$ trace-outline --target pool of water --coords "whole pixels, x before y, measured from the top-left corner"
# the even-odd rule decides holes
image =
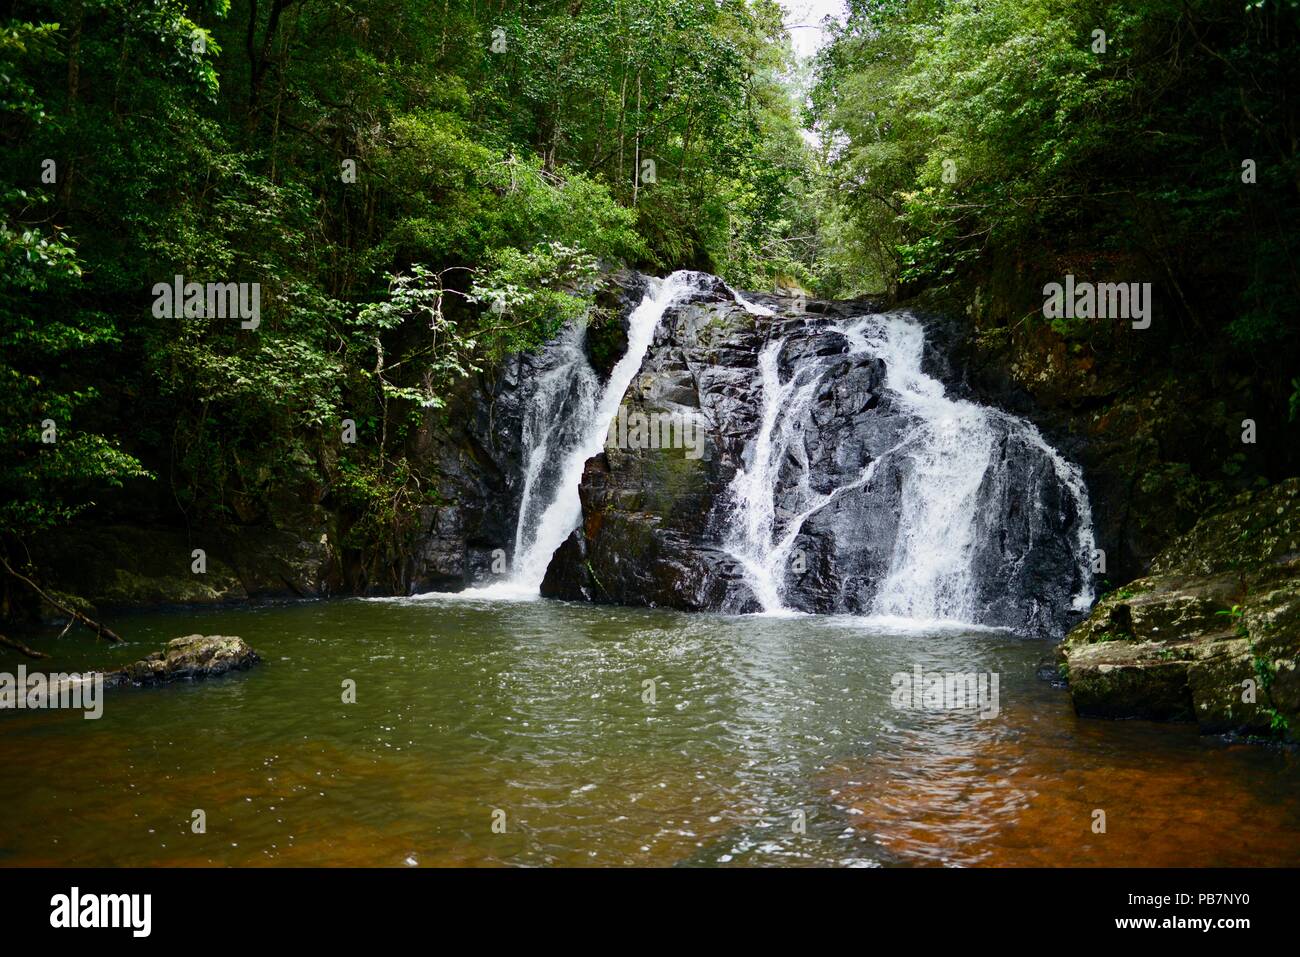
[[[127,646],[96,645],[87,633],[31,642],[56,653],[38,664],[0,651],[0,670],[73,670],[138,659],[182,633],[240,634],[265,660],[253,670],[206,682],[107,692],[100,721],[60,711],[0,713],[0,865],[39,865],[1254,865],[1300,865],[1300,757],[1293,751],[1198,736],[1193,727],[1078,720],[1065,694],[1034,675],[1050,646],[1002,632],[823,617],[723,617],[549,602],[441,599],[351,600],[114,618]],[[894,707],[895,675],[967,671],[998,677],[998,714]],[[206,815],[206,833],[191,829],[196,808]],[[347,679],[356,683],[356,703],[342,702]]]

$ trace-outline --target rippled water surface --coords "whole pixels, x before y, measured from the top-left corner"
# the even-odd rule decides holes
[[[1189,727],[1076,720],[1066,694],[1034,677],[1050,647],[1000,632],[905,628],[861,619],[724,617],[564,604],[437,599],[333,602],[113,619],[129,646],[95,646],[87,636],[40,642],[58,652],[41,670],[68,670],[140,658],[174,636],[193,632],[241,635],[264,656],[252,671],[202,683],[108,691],[101,721],[61,712],[0,713],[0,865],[226,865],[1239,865],[1300,864],[1300,756],[1291,751],[1200,737]],[[1000,676],[998,717],[891,708],[891,674],[924,670],[994,672]],[[0,670],[38,666],[5,652]],[[190,831],[193,809],[206,812],[206,834]],[[342,704],[342,683],[356,680],[357,703]],[[1106,813],[1106,833],[1092,831],[1096,809]],[[504,811],[505,833],[493,832],[493,812]],[[645,702],[646,681],[654,681],[655,704]]]

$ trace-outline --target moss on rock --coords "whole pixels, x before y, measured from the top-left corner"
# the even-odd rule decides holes
[[[1060,649],[1061,669],[1067,674],[1076,711],[1085,716],[1195,721],[1203,732],[1294,737],[1300,726],[1300,486],[1300,479],[1291,479],[1260,491],[1238,496],[1228,508],[1206,517],[1153,559],[1152,574],[1102,598],[1087,619],[1072,630]]]

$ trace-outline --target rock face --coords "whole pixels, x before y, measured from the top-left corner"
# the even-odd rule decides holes
[[[1155,557],[1150,574],[1102,598],[1088,619],[1073,630],[1059,651],[1077,713],[1087,716],[1195,721],[1203,732],[1296,736],[1300,720],[1300,479],[1290,479],[1256,493],[1243,493],[1229,508],[1207,517]]]
[[[667,447],[641,447],[635,442],[609,442],[604,453],[589,461],[580,488],[584,523],[555,555],[541,590],[548,597],[693,610],[718,609],[739,613],[761,610],[738,560],[724,549],[728,489],[759,426],[762,404],[757,366],[759,354],[770,337],[794,336],[783,358],[786,365],[806,354],[839,355],[847,350],[843,337],[815,329],[824,323],[826,311],[782,319],[757,316],[740,306],[720,280],[700,295],[669,310],[623,403],[623,416],[630,429],[659,415],[702,424],[698,447],[669,442]],[[851,401],[870,405],[872,372],[844,366],[841,390],[864,389]],[[872,309],[871,303],[812,304],[840,317]]]
[[[196,634],[174,639],[167,644],[164,650],[127,666],[119,671],[105,674],[105,686],[142,685],[163,684],[179,680],[199,680],[219,676],[231,671],[247,670],[262,659],[241,638],[233,636],[204,636]]]
[[[539,382],[567,375],[575,355],[568,338],[574,330],[568,330],[539,350],[511,357],[490,375],[483,376],[455,398],[442,425],[431,422],[421,435],[417,456],[439,480],[435,490],[441,504],[423,509],[419,548],[404,574],[407,591],[458,591],[470,585],[496,580],[501,555],[510,555],[515,547],[516,525],[529,482],[525,459],[530,430],[547,426],[537,407]],[[622,269],[606,275],[598,293],[595,309],[578,353],[591,372],[589,385],[606,376],[626,348],[627,317],[641,300],[648,281],[641,274]],[[569,393],[548,413],[554,417],[566,417],[584,398],[582,381],[575,379]],[[549,475],[533,476],[537,484],[546,485]],[[558,462],[558,449],[548,458]]]
[[[340,589],[338,557],[323,508],[315,524],[305,523],[298,532],[254,526],[225,528],[192,535],[178,529],[124,525],[78,525],[48,533],[33,548],[39,566],[53,570],[55,590],[84,598],[94,606],[110,608],[180,604],[207,604],[254,599],[322,597]],[[194,548],[203,548],[206,571],[198,574],[192,570]]]
[[[810,612],[867,613],[873,611],[897,552],[911,484],[926,481],[916,460],[897,451],[918,433],[918,413],[886,385],[887,363],[853,339],[861,337],[849,321],[881,310],[877,301],[799,303],[766,296],[757,310],[747,309],[719,282],[667,311],[621,409],[629,435],[637,422],[695,422],[701,442],[628,441],[617,424],[604,453],[589,460],[580,486],[583,524],[555,555],[542,587],[543,595],[567,599],[741,613],[758,610],[775,594],[783,605]],[[944,542],[976,567],[976,594],[969,597],[969,619],[1058,636],[1076,619],[1071,600],[1081,588],[1075,532],[1083,518],[1067,500],[1045,451],[1027,444],[1026,426],[1006,416],[973,414],[956,428],[984,428],[989,447],[968,493],[975,509],[991,519],[965,543]],[[743,522],[733,484],[739,470],[754,471],[754,444],[765,427],[778,444],[760,484],[771,505],[770,550],[761,537],[738,548],[736,527]],[[930,375],[950,375],[938,354],[926,353],[921,360]],[[766,563],[769,551],[779,551],[782,558],[755,581],[754,567]],[[897,613],[939,617],[942,608],[901,607]],[[767,425],[761,419],[775,389],[783,393]]]
[[[616,441],[587,463],[580,488],[583,523],[555,554],[542,586],[543,595],[566,599],[698,610],[732,607],[745,610],[758,608],[744,584],[738,562],[718,547],[712,529],[715,510],[733,475],[744,434],[753,432],[757,411],[749,381],[761,341],[753,317],[737,305],[730,291],[718,280],[666,315],[623,403],[624,431],[637,428],[637,416],[668,415],[668,422],[700,424],[700,430],[673,442],[670,424],[667,443],[657,431],[654,448],[629,447]]]

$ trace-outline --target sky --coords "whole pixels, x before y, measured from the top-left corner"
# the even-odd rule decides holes
[[[779,0],[785,12],[785,22],[790,31],[795,51],[802,59],[811,56],[825,40],[824,32],[820,28],[821,20],[828,15],[841,19],[845,9],[843,0]]]

